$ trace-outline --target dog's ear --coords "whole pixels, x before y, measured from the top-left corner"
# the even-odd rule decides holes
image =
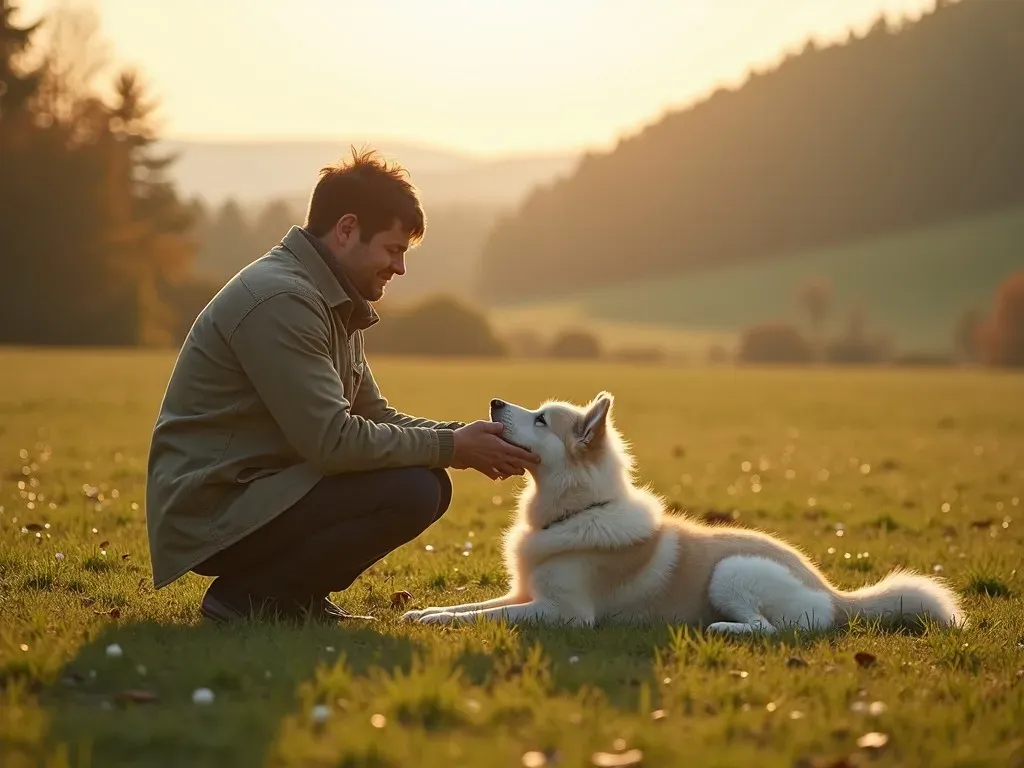
[[[608,391],[602,391],[592,402],[583,418],[581,430],[580,443],[584,448],[599,444],[605,435],[608,417],[613,401],[613,397]]]

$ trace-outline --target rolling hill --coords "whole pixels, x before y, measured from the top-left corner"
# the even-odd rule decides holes
[[[258,206],[274,199],[285,199],[305,210],[309,192],[322,165],[348,154],[350,144],[377,148],[409,169],[414,183],[419,187],[427,206],[469,203],[475,205],[515,205],[537,184],[546,183],[570,171],[578,158],[570,154],[537,155],[492,159],[481,159],[468,154],[398,142],[339,139],[335,141],[270,141],[248,142],[169,140],[161,142],[160,150],[176,153],[179,159],[170,167],[169,174],[185,197],[199,197],[216,206],[231,197],[245,206]]]
[[[798,286],[809,277],[829,279],[836,293],[827,328],[832,332],[840,331],[854,306],[865,311],[869,331],[885,332],[900,350],[948,352],[958,320],[970,308],[987,310],[996,286],[1010,273],[1024,269],[1024,205],[991,213],[824,248],[800,251],[764,262],[626,281],[619,285],[570,291],[559,297],[532,299],[492,308],[494,323],[505,331],[532,328],[550,332],[560,326],[592,327],[624,344],[629,339],[672,346],[673,334],[680,336],[678,346],[692,348],[713,338],[726,339],[748,324],[779,318],[804,321],[796,299]]]

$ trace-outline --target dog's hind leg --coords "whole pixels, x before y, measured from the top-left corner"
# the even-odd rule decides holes
[[[807,628],[821,628],[831,624],[834,613],[832,599],[828,591],[811,589],[781,563],[763,557],[745,556],[733,556],[724,559],[715,567],[708,588],[708,596],[712,605],[726,620],[710,624],[707,630],[715,632],[766,632],[773,633],[786,626],[795,624]]]

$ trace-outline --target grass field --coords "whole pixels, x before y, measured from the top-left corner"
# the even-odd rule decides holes
[[[391,593],[408,590],[415,606],[493,597],[503,588],[497,536],[508,520],[517,486],[456,472],[454,507],[441,522],[376,566],[337,601],[380,618],[376,626],[215,628],[201,624],[196,609],[206,581],[192,575],[157,593],[151,585],[142,505],[149,431],[172,359],[168,354],[0,352],[0,766],[490,766],[550,765],[739,766],[1024,766],[1024,579],[1021,574],[1024,521],[1024,378],[987,372],[716,370],[570,365],[455,364],[384,361],[375,370],[393,401],[405,410],[447,418],[478,419],[493,395],[529,404],[549,396],[582,400],[607,387],[617,396],[616,421],[636,448],[641,479],[693,514],[737,510],[737,523],[776,531],[805,548],[841,586],[856,586],[898,565],[939,573],[965,594],[972,625],[962,630],[883,634],[866,627],[821,635],[726,640],[670,626],[581,629],[487,626],[444,628],[398,624]],[[212,689],[213,703],[193,704],[194,689]],[[320,703],[330,708],[323,723],[311,715]]]
[[[713,342],[731,343],[732,337],[747,325],[782,318],[806,322],[797,298],[798,288],[808,276],[830,279],[836,291],[828,332],[841,333],[854,306],[863,307],[871,331],[887,333],[900,351],[951,351],[957,322],[967,309],[989,310],[996,286],[1012,272],[1024,269],[1024,207],[1013,208],[878,237],[785,255],[768,261],[678,276],[666,274],[547,300],[527,301],[489,311],[495,326],[503,330],[528,328],[553,330],[567,326],[594,328],[613,346],[629,343],[661,346],[672,353],[688,352],[702,357]]]

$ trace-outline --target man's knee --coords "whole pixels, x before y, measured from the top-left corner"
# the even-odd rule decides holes
[[[430,470],[439,484],[439,501],[435,519],[440,518],[449,508],[452,500],[453,492],[453,487],[451,478],[446,470],[442,468]]]
[[[402,470],[397,481],[396,491],[400,497],[398,501],[402,512],[401,517],[408,520],[410,525],[421,530],[433,523],[447,508],[451,499],[451,482],[446,473],[419,467],[413,467]]]

